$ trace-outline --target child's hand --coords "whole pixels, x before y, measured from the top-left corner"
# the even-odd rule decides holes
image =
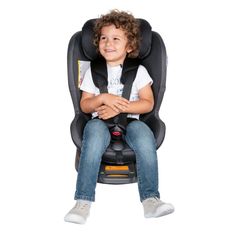
[[[103,105],[99,107],[96,110],[97,114],[98,112],[98,117],[101,119],[106,120],[115,116],[119,114],[121,112],[117,112],[112,109],[112,108],[107,105]]]
[[[103,104],[104,104],[108,106],[112,109],[117,113],[123,112],[126,111],[129,105],[129,101],[126,99],[122,97],[116,95],[105,93],[107,94],[103,94]]]

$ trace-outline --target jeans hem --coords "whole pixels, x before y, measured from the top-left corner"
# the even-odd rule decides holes
[[[93,202],[95,201],[95,197],[90,197],[82,195],[77,195],[79,196],[75,196],[74,199],[75,200],[85,200]]]
[[[150,198],[151,198],[155,197],[160,198],[160,194],[152,194],[145,196],[141,198],[140,199],[141,203],[142,202],[147,199]]]

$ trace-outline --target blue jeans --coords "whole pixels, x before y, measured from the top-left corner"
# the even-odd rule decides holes
[[[98,119],[94,119],[87,122],[84,131],[80,159],[78,169],[77,181],[76,185],[75,200],[80,199],[92,201],[95,201],[95,190],[101,162],[102,156],[109,144],[111,139],[109,130],[104,122]],[[125,139],[129,146],[134,150],[136,157],[137,176],[139,193],[141,201],[151,197],[160,197],[158,189],[158,168],[155,139],[153,134],[149,127],[144,122],[136,120],[138,121],[133,121],[127,125]]]

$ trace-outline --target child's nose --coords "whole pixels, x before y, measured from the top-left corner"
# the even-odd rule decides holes
[[[111,44],[111,42],[108,38],[106,41],[106,46],[110,46]]]

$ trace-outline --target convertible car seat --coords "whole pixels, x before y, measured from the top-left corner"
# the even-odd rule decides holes
[[[82,143],[83,130],[87,121],[91,119],[91,115],[83,113],[80,108],[80,104],[81,92],[79,88],[84,75],[91,62],[98,58],[98,54],[96,48],[93,44],[93,38],[94,36],[93,29],[96,19],[91,19],[86,22],[82,29],[83,30],[76,33],[71,37],[68,48],[68,78],[70,93],[72,98],[75,114],[75,116],[71,124],[71,136],[76,148],[75,167],[77,171]],[[146,20],[138,19],[140,24],[141,42],[139,55],[138,57],[139,63],[145,67],[153,80],[152,88],[154,95],[154,107],[152,111],[146,114],[140,115],[140,119],[150,127],[154,134],[156,141],[156,148],[158,149],[164,140],[165,132],[165,125],[159,116],[159,111],[165,90],[166,80],[166,73],[167,61],[165,45],[160,35],[156,32],[152,31],[150,24]],[[125,143],[119,130],[113,130],[111,134],[112,139],[110,144],[103,156],[98,179],[98,183],[115,184],[123,184],[136,182],[137,180],[135,160],[135,155],[132,149]]]

